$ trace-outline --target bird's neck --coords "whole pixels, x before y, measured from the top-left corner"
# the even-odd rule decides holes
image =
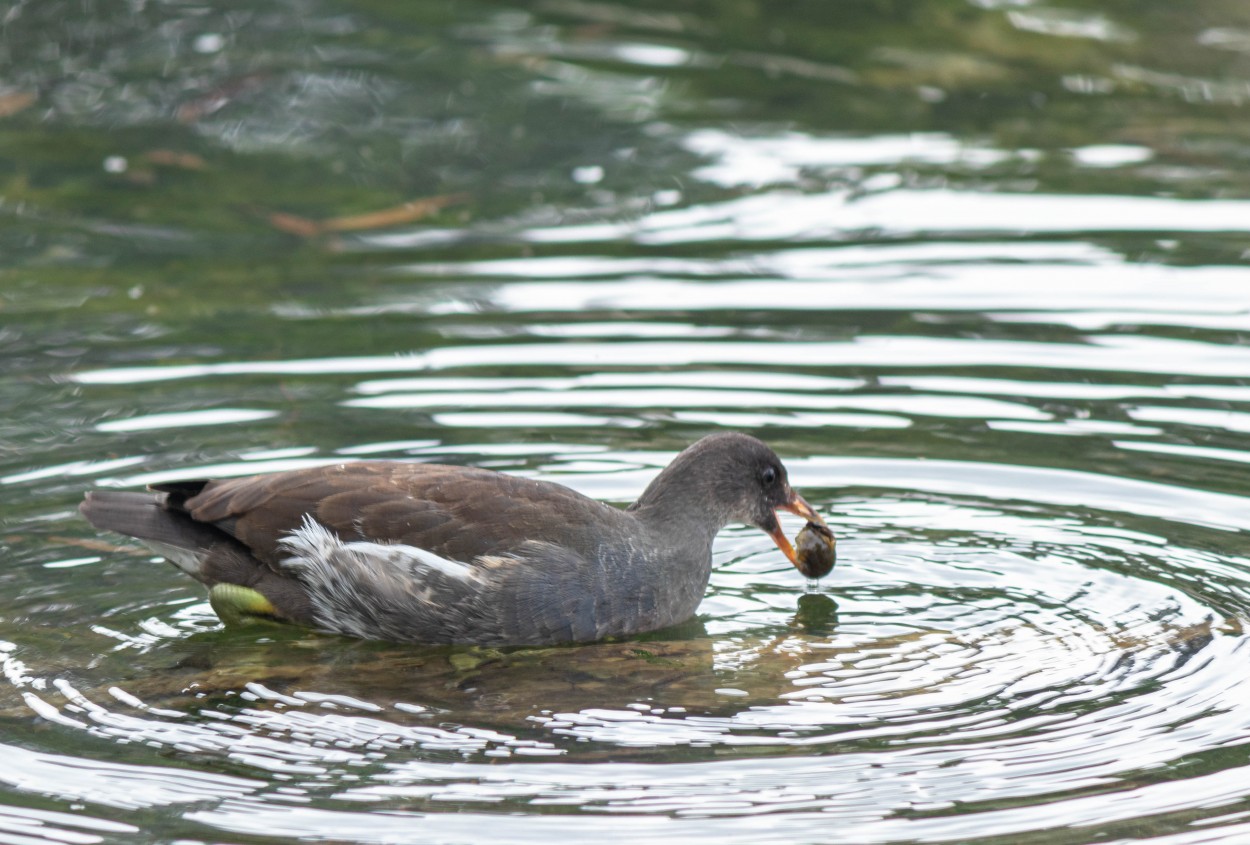
[[[660,532],[679,545],[710,548],[712,540],[719,531],[732,521],[727,508],[717,495],[717,489],[696,467],[682,466],[682,462],[676,461],[662,471],[628,509],[641,522],[653,530]]]
[[[709,483],[705,473],[680,457],[658,475],[628,510],[649,537],[648,550],[632,569],[632,576],[643,579],[636,592],[647,596],[648,585],[665,584],[664,590],[650,592],[656,597],[649,611],[657,626],[667,626],[683,620],[696,612],[706,590],[712,567],[712,547],[715,536],[731,520],[723,503],[717,500],[716,486]]]

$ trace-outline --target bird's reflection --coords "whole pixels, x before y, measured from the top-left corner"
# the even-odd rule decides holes
[[[798,597],[797,611],[788,625],[759,637],[737,634],[723,638],[708,632],[704,620],[696,618],[676,627],[625,640],[546,648],[420,647],[346,640],[281,626],[228,629],[195,635],[169,645],[169,664],[164,671],[125,678],[127,691],[152,705],[175,709],[229,704],[249,689],[275,692],[278,700],[311,692],[378,704],[375,718],[406,719],[408,710],[391,712],[393,702],[406,702],[471,719],[473,714],[492,713],[494,718],[524,723],[537,709],[570,713],[640,701],[686,708],[688,712],[731,713],[745,706],[771,703],[792,689],[786,675],[807,660],[810,652],[803,642],[827,640],[837,626],[837,603],[825,594],[808,594]],[[720,691],[731,687],[744,691],[739,697],[727,697]],[[107,683],[116,686],[119,674],[110,672]]]
[[[837,613],[838,607],[836,601],[829,596],[822,593],[808,593],[799,597],[797,611],[791,623],[804,633],[811,636],[824,637],[832,634],[837,625],[838,619]]]

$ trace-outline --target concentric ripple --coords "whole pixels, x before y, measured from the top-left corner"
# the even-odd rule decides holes
[[[541,813],[498,838],[519,843],[536,834],[582,830],[587,814],[630,815],[631,824],[599,837],[617,841],[690,829],[695,840],[844,842],[1008,836],[1065,824],[1129,822],[1156,813],[1193,814],[1244,801],[1245,747],[1250,741],[1247,616],[1250,560],[1223,552],[1230,530],[1149,514],[1154,485],[1104,479],[1121,499],[1118,511],[1065,496],[1066,513],[1041,508],[1028,492],[1053,470],[937,463],[914,471],[909,491],[849,494],[804,487],[842,535],[840,564],[822,592],[811,592],[755,531],[730,529],[718,544],[717,565],[698,629],[641,641],[545,650],[401,649],[284,632],[219,641],[206,605],[147,603],[97,632],[116,641],[103,675],[128,653],[152,652],[170,665],[159,677],[133,675],[115,684],[92,681],[92,670],[42,675],[24,664],[22,643],[5,643],[5,674],[27,710],[103,749],[116,742],[157,748],[177,761],[221,760],[243,777],[206,776],[177,764],[134,769],[12,748],[10,786],[122,808],[196,803],[188,818],[223,831],[342,834],[369,808],[369,825],[350,834],[359,841],[390,842],[419,814],[424,833],[456,838],[467,819],[440,811],[459,807],[475,817],[508,809],[578,808],[583,821]],[[663,457],[640,453],[549,456],[540,474],[602,491],[623,490]],[[800,482],[837,463],[854,491],[890,477],[890,461],[810,459],[793,462]],[[958,492],[979,475],[1005,489],[995,501]],[[1195,509],[1218,514],[1228,504],[1220,494],[1187,491]],[[686,762],[653,763],[657,752],[684,747]],[[829,814],[839,823],[816,837],[812,819]],[[770,818],[769,829],[717,820]],[[1070,472],[1073,491],[1097,485]],[[1171,786],[1178,770],[1186,773],[1183,790]]]
[[[782,342],[783,334],[705,322],[698,339],[669,340],[665,324],[618,320],[607,310],[586,323],[505,325],[504,340],[480,338],[455,315],[431,316],[458,343],[408,356],[293,357],[279,361],[101,367],[72,374],[74,389],[193,399],[204,388],[243,396],[222,410],[160,412],[138,400],[135,415],[96,422],[78,447],[0,478],[7,487],[75,497],[86,483],[128,488],[189,475],[234,475],[377,457],[473,464],[560,482],[607,502],[629,502],[684,443],[711,426],[757,429],[783,452],[793,482],[829,519],[839,536],[839,566],[813,591],[758,530],[732,526],[719,537],[711,586],[694,623],[646,638],[557,649],[420,649],[345,641],[281,629],[223,631],[196,587],[140,550],[72,539],[62,555],[22,545],[29,567],[62,585],[102,584],[102,592],[59,613],[45,579],[23,574],[14,612],[34,621],[4,642],[3,714],[40,723],[107,762],[83,766],[57,748],[13,746],[9,788],[133,812],[156,807],[214,835],[325,836],[380,843],[426,837],[455,841],[488,824],[501,843],[586,834],[613,841],[678,836],[704,842],[1080,841],[1160,830],[1183,842],[1244,834],[1248,804],[1250,559],[1241,554],[1250,508],[1234,470],[1248,460],[1237,444],[1250,394],[1237,379],[1246,350],[1212,341],[1084,335],[1028,342],[885,335]],[[291,380],[325,392],[320,413],[359,420],[354,440],[209,449],[229,461],[168,453],[99,452],[98,443],[188,431],[231,444],[245,425],[253,437],[281,424],[264,387]],[[151,750],[136,764],[111,761],[115,748]],[[80,632],[67,644],[49,619]],[[501,425],[530,437],[491,439]]]

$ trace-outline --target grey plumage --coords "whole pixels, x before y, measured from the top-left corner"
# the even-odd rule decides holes
[[[586,641],[652,630],[681,622],[694,613],[709,581],[712,538],[729,521],[749,522],[780,538],[773,509],[807,507],[790,489],[781,463],[766,445],[742,434],[708,436],[681,453],[628,510],[619,510],[558,485],[478,469],[398,462],[368,461],[242,478],[156,485],[152,493],[91,491],[80,508],[92,525],[137,537],[210,588],[224,583],[257,591],[271,606],[268,616],[354,637],[430,643],[537,644]]]

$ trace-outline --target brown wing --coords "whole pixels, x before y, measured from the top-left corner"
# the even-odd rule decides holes
[[[450,559],[467,562],[483,555],[505,554],[526,540],[552,543],[589,557],[600,538],[589,525],[611,526],[624,517],[624,513],[559,485],[473,468],[394,462],[358,462],[265,475],[207,482],[197,494],[187,497],[182,506],[196,522],[210,523],[241,541],[261,561],[276,568],[279,540],[300,525],[306,513],[333,530],[343,539],[403,543],[423,548]]]

